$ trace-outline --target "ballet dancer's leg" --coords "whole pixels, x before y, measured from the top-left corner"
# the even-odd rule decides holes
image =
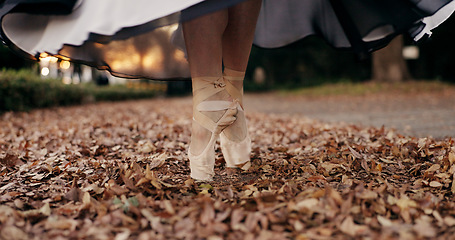
[[[235,120],[236,109],[230,106],[231,102],[222,82],[222,35],[226,28],[228,19],[228,10],[226,9],[183,23],[184,36],[186,45],[192,78],[193,88],[193,118],[191,142],[188,153],[190,161],[191,177],[198,180],[211,180],[214,174],[213,169],[215,160],[214,149],[214,143],[219,134],[224,128]]]
[[[228,24],[224,33],[222,42],[223,50],[224,78],[233,86],[230,92],[234,101],[238,102],[238,111],[236,121],[231,125],[225,128],[220,137],[221,148],[228,167],[237,167],[245,170],[250,167],[250,163],[251,141],[249,136],[243,106],[243,81],[254,36],[254,32],[262,0],[249,0],[228,9]]]
[[[228,23],[224,32],[222,42],[222,54],[224,66],[236,71],[245,72],[251,50],[256,25],[262,1],[263,0],[249,0],[236,5],[228,9]]]
[[[254,34],[254,28],[260,4],[259,0],[249,0],[233,7],[198,18],[183,24],[183,28],[193,82],[193,120],[191,141],[188,155],[190,159],[191,177],[200,180],[211,180],[213,176],[214,156],[214,145],[216,137],[227,127],[235,122],[238,110],[242,111],[241,115],[242,119],[233,130],[229,131],[231,135],[243,135],[245,140],[246,125],[241,104],[241,94],[244,90],[232,90],[243,84],[239,83],[236,68],[244,72],[247,63]],[[232,65],[232,71],[226,71],[234,74],[232,76],[222,76],[222,60],[230,62],[236,58],[240,59],[240,66]],[[233,34],[244,32],[234,28],[244,28],[243,23],[252,31],[243,37],[234,37]],[[236,18],[246,18],[248,10],[254,10],[252,14],[254,21],[243,19],[236,20]],[[225,45],[229,48],[235,49],[233,54],[229,56],[223,48]],[[223,54],[227,54],[228,60],[224,58]],[[237,44],[241,49],[234,48]],[[233,41],[231,44],[226,41]],[[228,24],[232,21],[233,25]]]

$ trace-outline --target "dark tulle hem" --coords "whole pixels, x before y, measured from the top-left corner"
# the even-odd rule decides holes
[[[27,29],[22,24],[32,23],[43,29],[43,35],[36,35],[38,41],[44,34],[49,20],[47,16],[73,14],[78,7],[76,0],[6,0],[0,6],[1,26],[1,35],[5,43],[14,51],[25,57],[37,60],[44,53],[110,71],[114,75],[121,77],[158,79],[162,80],[173,79],[184,79],[190,77],[188,66],[185,57],[184,40],[178,23],[234,5],[245,0],[212,0],[204,1],[165,16],[132,26],[121,27],[112,34],[103,34],[95,32],[87,32],[87,37],[82,44],[72,44],[64,42],[57,50],[43,49],[33,53],[22,48],[20,39],[10,39],[14,34],[14,27]],[[264,0],[256,31],[255,45],[268,48],[284,46],[311,35],[319,35],[335,48],[348,48],[360,55],[366,55],[387,45],[395,36],[407,32],[414,36],[421,32],[425,26],[422,19],[435,13],[451,1],[447,0],[380,0],[283,0],[279,1]],[[109,19],[99,19],[99,21],[109,21]],[[47,36],[52,39],[58,36]]]

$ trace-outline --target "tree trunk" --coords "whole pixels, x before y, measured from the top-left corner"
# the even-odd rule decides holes
[[[399,36],[393,40],[388,46],[380,50],[373,53],[372,76],[373,81],[388,82],[401,82],[406,80],[411,79],[406,63],[402,55],[403,43],[403,37]]]

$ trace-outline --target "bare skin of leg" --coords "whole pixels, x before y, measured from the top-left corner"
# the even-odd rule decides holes
[[[228,19],[228,11],[226,9],[220,11],[194,19],[190,21],[183,23],[183,30],[190,68],[191,76],[194,77],[211,77],[222,76],[222,36],[227,25]],[[193,121],[190,147],[191,151],[194,155],[199,155],[205,148],[210,140],[211,132],[209,131],[198,123]],[[221,116],[221,114],[214,113],[210,113],[210,118],[215,120]]]
[[[262,1],[263,0],[250,0],[229,8],[228,12],[229,22],[223,36],[222,46],[223,52],[223,63],[226,68],[241,72],[245,72],[246,70],[253,40],[254,40],[254,32]],[[239,112],[238,119],[242,119],[244,121],[236,121],[231,125],[226,128],[224,132],[229,139],[238,142],[242,141],[246,137],[247,131],[246,122],[242,112]],[[244,81],[235,81],[238,86],[235,87],[241,89]]]
[[[239,71],[245,71],[249,56],[254,35],[254,30],[258,13],[260,8],[260,0],[249,0],[228,9],[226,9],[183,23],[183,29],[190,67],[192,77],[213,77],[222,75],[222,65],[224,60],[227,67]],[[211,134],[207,129],[193,121],[190,147],[193,154],[198,155],[204,150],[210,140]],[[221,99],[227,100],[230,96],[225,92],[221,92],[210,98],[214,100]],[[214,112],[207,116],[216,121],[224,114]]]
[[[228,9],[228,15],[229,21],[223,36],[222,47],[222,54],[224,66],[236,71],[245,72],[247,66],[253,40],[254,40],[254,32],[262,1],[263,0],[249,0],[234,6]]]
[[[183,23],[183,30],[188,57],[190,67],[191,77],[221,76],[222,71],[222,41],[223,35],[228,23],[228,9],[223,9],[223,10],[212,13]]]

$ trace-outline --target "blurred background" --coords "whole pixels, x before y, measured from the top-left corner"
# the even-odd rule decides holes
[[[432,38],[416,47],[409,38],[403,37],[397,38],[386,48],[374,53],[370,58],[361,60],[351,52],[330,47],[324,41],[317,37],[310,37],[281,49],[265,49],[253,48],[248,74],[248,79],[254,79],[255,73],[262,72],[266,77],[257,79],[256,82],[263,82],[264,88],[268,89],[277,87],[301,87],[317,85],[329,82],[349,81],[356,82],[374,81],[395,82],[410,80],[440,80],[455,83],[455,46],[454,41],[455,17],[453,16],[435,30]],[[263,70],[256,69],[263,68]]]
[[[335,49],[328,45],[320,38],[315,36],[309,37],[282,48],[268,49],[253,47],[246,75],[245,91],[267,91],[281,89],[297,89],[337,83],[389,82],[422,81],[438,81],[448,83],[455,83],[455,46],[454,42],[455,17],[453,16],[435,30],[431,39],[417,46],[412,44],[411,40],[405,37],[398,37],[388,47],[376,52],[366,59],[360,59],[349,50]],[[17,110],[26,110],[30,108],[75,104],[103,100],[120,100],[169,95],[183,95],[191,93],[191,81],[174,81],[130,80],[113,77],[109,73],[59,59],[43,55],[39,63],[26,60],[17,56],[5,47],[0,46],[0,66],[2,70],[0,78],[0,111]],[[52,95],[48,99],[43,99],[43,93]]]

